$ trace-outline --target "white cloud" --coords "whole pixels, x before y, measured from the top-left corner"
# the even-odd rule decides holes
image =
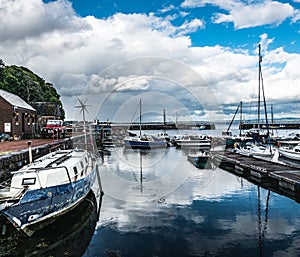
[[[267,2],[260,4],[249,5],[241,6],[237,8],[230,11],[230,17],[232,22],[234,22],[234,27],[237,29],[253,27],[269,24],[279,25],[286,19],[292,16],[294,12],[293,7],[288,4],[284,4],[277,2],[267,1]],[[219,23],[218,18],[214,22]]]
[[[189,22],[185,21],[178,29],[178,35],[185,35],[192,32],[195,32],[200,29],[204,29],[205,27],[205,22],[203,20],[197,19],[195,19]]]
[[[86,29],[87,24],[76,15],[69,2],[62,0],[56,2],[52,2],[44,5],[41,0],[27,0],[29,1],[22,0],[20,1],[0,0],[0,39],[2,42],[8,40],[18,40],[26,38],[36,37],[45,33],[56,30],[61,31],[77,31],[81,29]]]
[[[219,108],[222,103],[234,104],[249,96],[252,88],[256,87],[256,73],[257,57],[242,49],[230,49],[218,45],[214,46],[193,47],[188,33],[205,28],[204,21],[197,19],[185,22],[177,27],[167,18],[158,17],[153,14],[125,14],[119,13],[104,19],[100,19],[90,16],[84,18],[77,16],[69,2],[61,0],[44,5],[41,0],[28,0],[24,1],[0,0],[1,5],[0,14],[1,23],[0,28],[0,56],[6,64],[13,64],[26,66],[41,76],[47,81],[52,82],[62,96],[68,116],[73,114],[74,98],[84,92],[93,92],[95,99],[92,100],[94,105],[101,104],[108,93],[122,89],[124,94],[117,97],[118,104],[130,98],[130,91],[137,91],[146,92],[149,88],[149,78],[157,78],[172,81],[183,88],[193,96],[194,111],[200,109],[196,107],[197,103],[203,101],[207,108]],[[296,86],[300,83],[300,76],[296,69],[300,63],[300,55],[287,53],[282,47],[269,52],[268,46],[274,42],[276,38],[269,38],[267,34],[262,34],[260,40],[263,52],[264,77],[266,85],[271,83],[277,91],[273,90],[266,96],[275,99],[290,99],[300,94]],[[160,88],[152,83],[150,88],[160,92],[161,99],[167,94],[175,101],[181,101],[183,106],[192,99],[180,90],[170,90],[165,82]],[[238,1],[225,1],[230,8],[237,5]],[[202,1],[202,3],[212,3],[221,4],[223,1]],[[279,85],[288,85],[293,91],[285,90]],[[160,108],[162,101],[155,104]],[[175,96],[177,92],[181,92],[180,97]],[[13,13],[18,14],[18,23],[16,18]],[[217,112],[210,109],[211,114]],[[204,92],[209,95],[203,97]]]
[[[244,4],[242,1],[234,0],[227,1],[217,0],[187,0],[182,3],[182,7],[194,8],[195,7],[203,7],[209,4],[216,6],[228,13],[215,13],[212,19],[214,23],[226,23],[230,22],[234,23],[234,29],[240,29],[254,27],[265,25],[275,25],[277,26],[287,19],[291,17],[294,21],[298,19],[293,17],[298,16],[298,12],[288,3],[282,3],[275,1],[270,0],[257,3]]]

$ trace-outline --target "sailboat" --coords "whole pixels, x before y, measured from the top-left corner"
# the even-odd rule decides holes
[[[261,48],[259,43],[259,57],[258,84],[258,120],[257,129],[254,128],[247,132],[247,135],[253,138],[255,142],[250,144],[249,143],[245,144],[242,148],[240,145],[236,144],[235,147],[235,151],[238,153],[251,156],[258,157],[262,157],[271,158],[273,157],[275,153],[275,149],[271,147],[270,142],[270,137],[268,120],[267,113],[266,102],[264,90],[263,80],[261,66],[262,59],[261,52]],[[263,135],[261,132],[260,127],[260,97],[261,92],[262,90],[263,97],[265,116],[266,122],[267,134]],[[264,141],[262,145],[260,142],[261,140]]]
[[[225,146],[226,148],[230,148],[234,147],[235,143],[236,143],[240,144],[243,140],[243,142],[248,142],[254,140],[250,137],[248,137],[244,135],[243,136],[241,131],[242,117],[242,101],[241,101],[237,108],[231,121],[226,131],[222,131],[222,138],[225,139]],[[230,129],[233,123],[238,112],[239,109],[240,111],[240,122],[239,131],[239,135],[233,135]]]
[[[136,149],[136,148],[141,149],[161,148],[163,148],[167,146],[167,141],[164,139],[156,137],[152,135],[148,135],[144,134],[142,135],[141,127],[142,107],[142,103],[141,98],[139,104],[140,109],[139,124],[139,136],[129,136],[124,139],[125,148],[129,148]]]

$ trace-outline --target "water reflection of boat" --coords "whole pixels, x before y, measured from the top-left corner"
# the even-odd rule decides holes
[[[30,237],[15,229],[13,225],[2,216],[0,216],[0,224],[2,232],[0,235],[0,256],[79,256],[83,255],[93,235],[99,216],[98,209],[101,205],[102,195],[97,199],[92,189],[79,205],[64,215],[63,215],[53,223],[47,227],[38,231]]]

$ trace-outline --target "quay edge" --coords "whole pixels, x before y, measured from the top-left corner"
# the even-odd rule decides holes
[[[11,172],[19,169],[23,166],[29,163],[29,150],[27,149],[22,149],[24,150],[19,150],[11,152],[7,154],[0,155],[0,182],[3,181],[10,176]],[[73,143],[71,139],[72,138],[65,138],[67,139],[60,140],[34,147],[32,147],[32,156],[33,160],[43,156],[48,153],[56,149],[70,149],[73,147]]]

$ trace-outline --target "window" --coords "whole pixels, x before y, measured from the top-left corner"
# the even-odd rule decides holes
[[[74,167],[73,168],[75,176],[79,175],[78,174],[78,171],[76,166]]]
[[[23,186],[30,185],[34,185],[36,181],[36,178],[23,178],[22,183]]]

